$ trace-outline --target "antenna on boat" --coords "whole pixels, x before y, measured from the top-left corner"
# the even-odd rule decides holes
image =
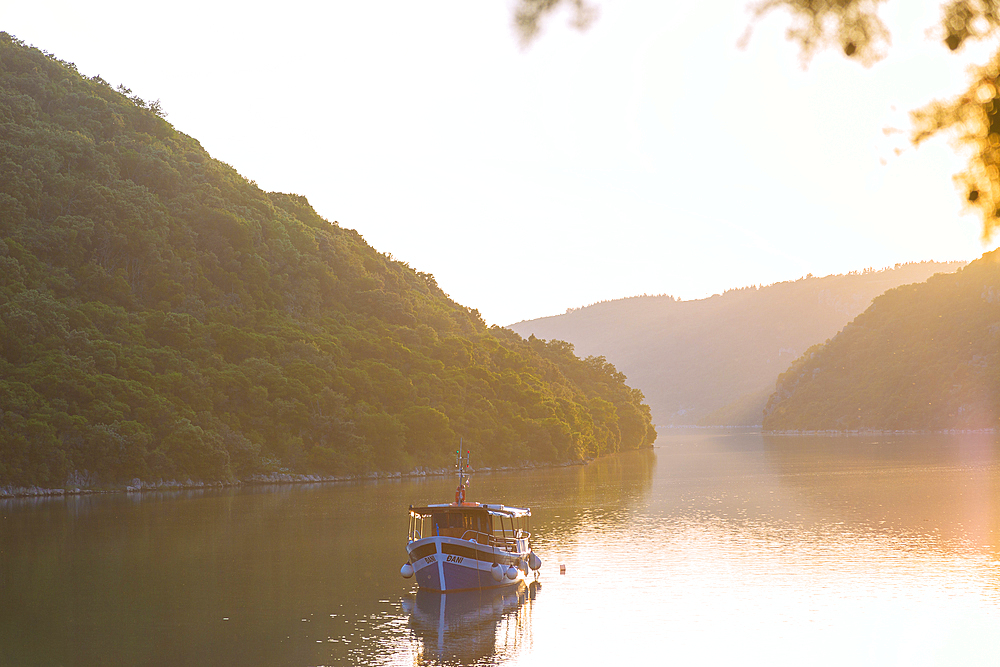
[[[465,470],[470,467],[470,451],[466,451],[465,460],[463,466],[462,448],[463,441],[460,437],[460,449],[456,451],[457,458],[456,462],[456,466],[459,476],[459,484],[456,490],[455,504],[460,505],[464,503],[465,499],[465,494],[467,482],[467,477]]]

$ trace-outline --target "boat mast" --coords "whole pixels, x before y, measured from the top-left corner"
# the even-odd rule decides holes
[[[470,453],[467,449],[464,464],[461,449],[462,441],[460,438],[460,449],[456,451],[457,458],[456,461],[456,466],[459,476],[459,484],[456,490],[455,504],[460,505],[464,503],[465,499],[465,494],[467,482],[467,477],[465,470],[470,467]]]

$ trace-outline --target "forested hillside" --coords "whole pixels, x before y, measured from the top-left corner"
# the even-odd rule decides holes
[[[856,429],[909,430],[979,429],[1000,427],[1000,251],[993,251],[953,275],[936,275],[922,283],[889,290],[829,342],[811,349],[782,374],[765,410],[764,428],[771,430],[852,430]]]
[[[964,263],[921,262],[899,265],[889,269],[801,279],[758,288],[753,286],[694,301],[681,301],[669,296],[643,296],[600,303],[567,312],[563,315],[513,324],[511,328],[522,335],[571,341],[579,354],[602,354],[628,376],[630,383],[644,391],[656,424],[760,425],[765,404],[779,374],[808,348],[829,338],[869,305],[874,297],[898,285],[923,281],[936,272],[952,272]]]
[[[301,196],[264,192],[167,123],[160,108],[100,79],[82,76],[74,65],[0,34],[0,484],[112,484],[128,479],[230,480],[273,471],[348,473],[448,465],[461,437],[479,465],[572,460],[650,445],[656,437],[643,398],[603,357],[578,359],[567,344],[524,340],[508,329],[486,326],[476,311],[452,302],[432,277],[371,248],[358,233],[322,219]]]

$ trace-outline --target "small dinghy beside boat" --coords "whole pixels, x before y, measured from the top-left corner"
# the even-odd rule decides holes
[[[487,589],[518,585],[528,580],[529,576],[537,577],[542,560],[530,549],[530,508],[507,507],[501,504],[483,504],[465,501],[467,471],[470,453],[466,452],[464,466],[460,449],[456,454],[459,482],[454,503],[411,506],[406,548],[409,558],[400,571],[405,578],[415,577],[419,589],[446,592],[462,590]]]

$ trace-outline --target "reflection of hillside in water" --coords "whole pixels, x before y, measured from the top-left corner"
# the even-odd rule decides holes
[[[649,492],[656,464],[656,455],[652,448],[630,451],[596,459],[585,465],[541,468],[498,474],[482,473],[473,475],[469,493],[472,500],[491,502],[490,498],[501,498],[506,505],[538,507],[560,504],[617,507],[628,506]],[[455,484],[449,480],[450,488]]]
[[[420,664],[461,665],[479,664],[489,658],[508,659],[530,643],[531,621],[531,603],[542,586],[535,581],[528,585],[522,584],[514,589],[499,590],[465,591],[445,594],[423,590],[403,599],[403,611],[409,615],[409,627],[420,643],[418,654]]]
[[[628,528],[634,511],[647,502],[652,485],[657,459],[653,449],[620,453],[592,461],[588,465],[542,471],[531,479],[533,521],[532,525],[533,547],[543,560],[543,575],[555,574],[554,550],[588,536],[598,525],[604,531]]]
[[[656,455],[653,449],[645,449],[620,454],[596,460],[585,466],[580,467],[576,476],[576,503],[580,505],[618,508],[634,506],[636,502],[649,492],[656,464]]]
[[[1000,445],[995,434],[909,434],[842,437],[814,436],[763,436],[765,455],[786,496],[784,502],[794,504],[803,521],[836,519],[847,527],[897,536],[924,536],[941,547],[961,545],[1000,555]]]
[[[542,577],[554,574],[548,551],[554,545],[591,528],[595,521],[620,525],[628,522],[631,510],[645,503],[651,489],[658,455],[651,449],[624,452],[594,460],[586,465],[544,468],[501,474],[482,473],[473,475],[468,498],[474,501],[493,502],[500,500],[506,505],[532,508],[531,526],[532,546],[543,560]]]

